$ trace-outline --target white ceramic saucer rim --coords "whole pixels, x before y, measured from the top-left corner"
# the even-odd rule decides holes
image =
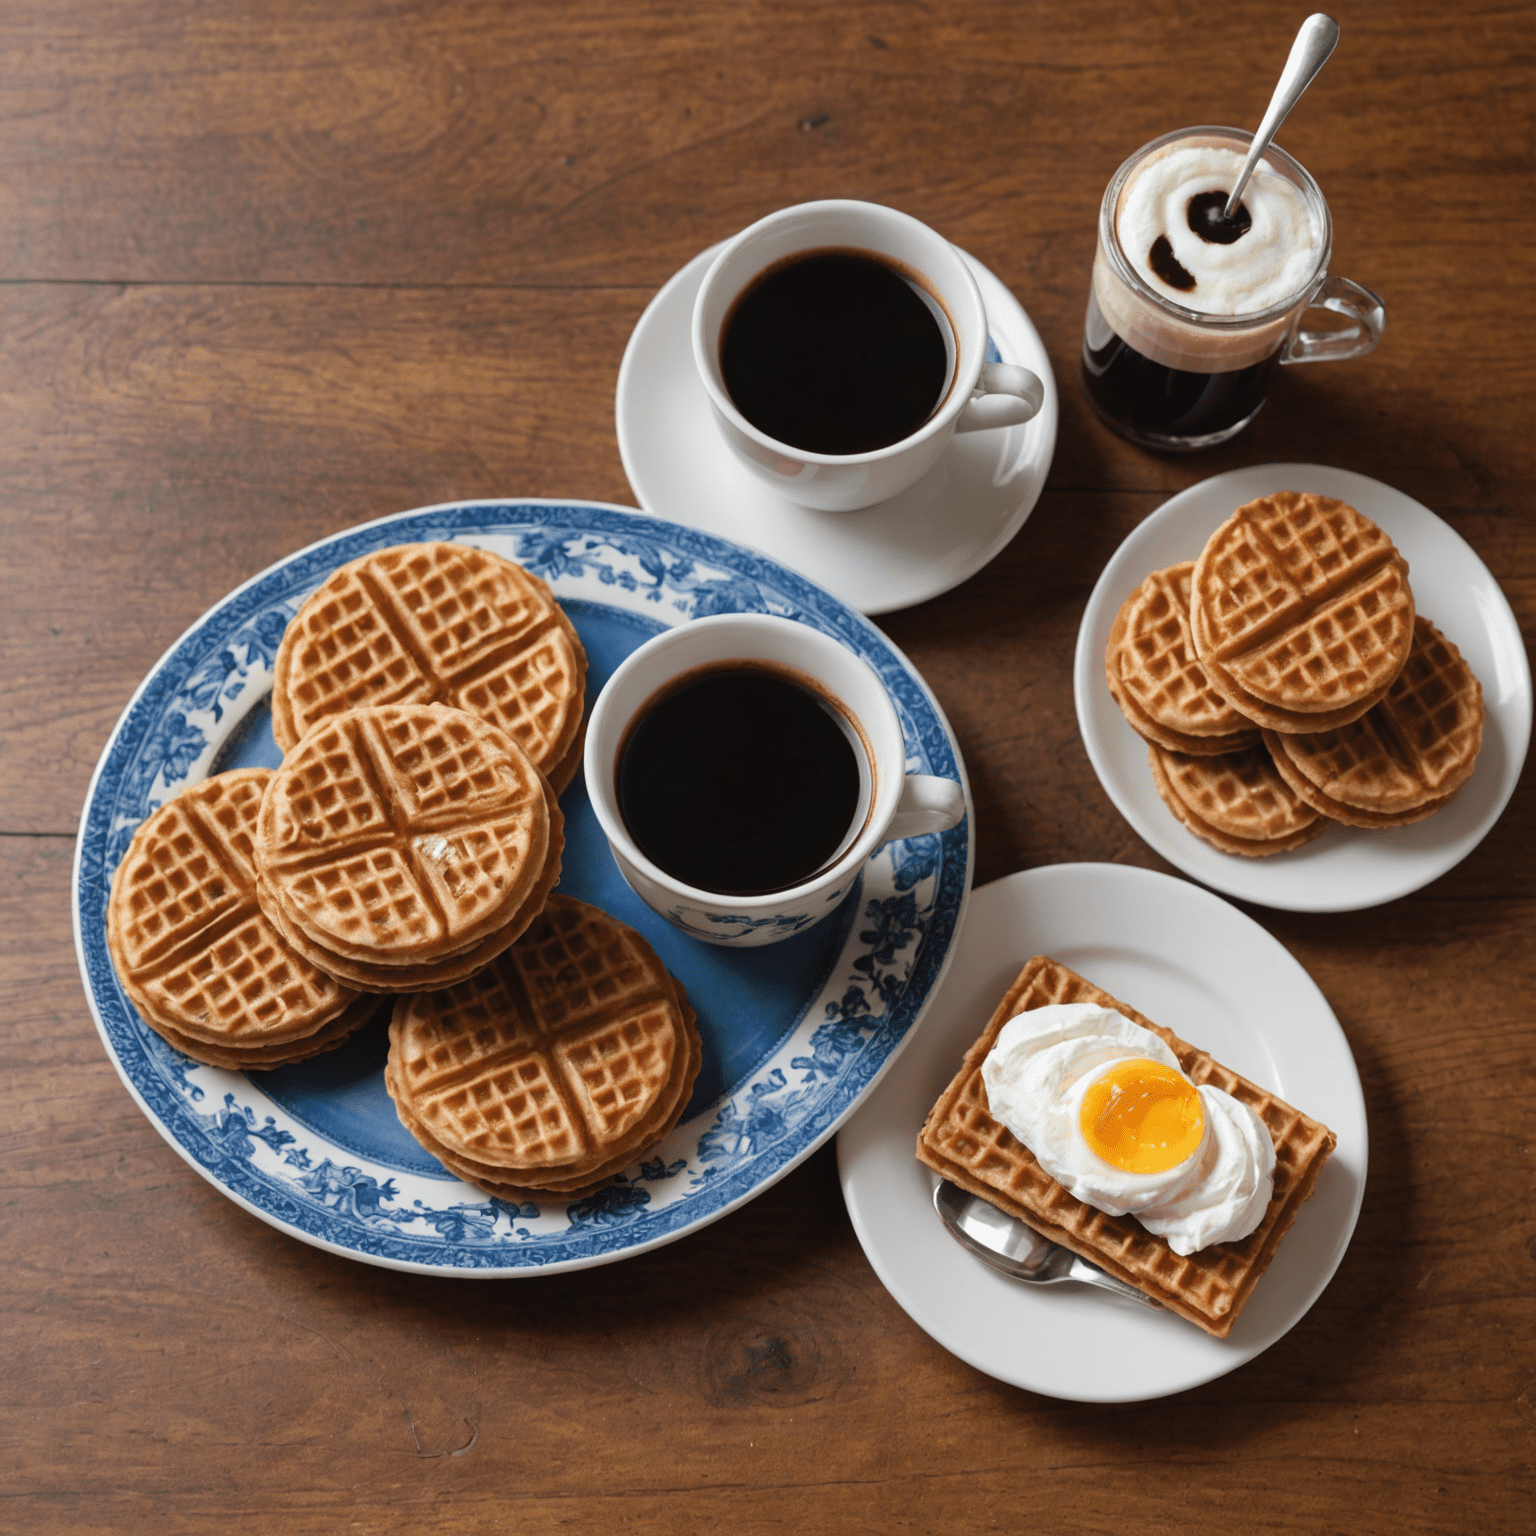
[[[857,540],[872,561],[883,561],[879,590],[855,592],[830,556],[818,558],[813,541],[763,538],[761,529],[697,517],[647,466],[654,459],[642,443],[630,406],[658,344],[655,331],[678,317],[684,343],[690,341],[691,294],[725,241],[701,252],[670,277],[645,308],[630,337],[620,366],[615,397],[616,431],[621,460],[639,506],[652,514],[744,543],[818,582],[857,610],[871,616],[907,608],[941,595],[988,565],[1014,537],[1037,505],[1053,460],[1059,417],[1059,393],[1046,349],[1026,311],[1005,284],[975,258],[961,251],[982,289],[993,337],[1004,360],[1031,368],[1045,384],[1045,401],[1036,417],[1022,428],[996,429],[1021,438],[1025,450],[1014,469],[1020,480],[1018,503],[988,536],[951,564],[920,553],[903,560],[903,551],[860,532]],[[732,462],[722,443],[717,456],[722,466],[721,498],[728,499],[734,484],[756,495],[772,495]],[[693,371],[691,346],[682,348],[704,422],[708,422],[708,397]],[[864,518],[876,508],[859,514],[823,514],[830,518]],[[794,515],[803,511],[786,500],[781,504]]]

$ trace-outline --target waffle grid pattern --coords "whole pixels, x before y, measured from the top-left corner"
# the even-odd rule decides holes
[[[586,663],[579,639],[543,582],[512,563],[467,546],[439,543],[401,546],[372,554],[339,569],[305,604],[285,635],[275,671],[274,729],[281,747],[289,748],[320,719],[354,708],[395,703],[444,703],[482,717],[518,742],[543,772],[562,767],[581,722]]]
[[[1275,781],[1277,792],[1289,801],[1290,815],[1275,815],[1266,826],[1255,816],[1224,820],[1220,802],[1214,794],[1203,800],[1200,791],[1206,788],[1206,765],[1225,761],[1220,757],[1195,757],[1169,752],[1152,742],[1148,749],[1149,765],[1158,794],[1182,826],[1220,851],[1245,857],[1264,857],[1298,848],[1324,832],[1328,821],[1291,787],[1288,779],[1269,758],[1262,745],[1248,749],[1240,756],[1253,760],[1259,772]],[[1264,808],[1261,803],[1247,807],[1250,811]]]
[[[518,944],[476,977],[397,1012],[392,1031],[397,1081],[412,1113],[449,1152],[506,1169],[560,1167],[608,1156],[612,1143],[641,1121],[672,1079],[684,1021],[673,983],[657,958],[640,953],[638,936],[612,935],[620,926],[588,906],[557,896]],[[621,971],[616,986],[606,986],[591,962],[617,949]]]
[[[1481,745],[1484,711],[1480,684],[1454,646],[1422,615],[1416,619],[1414,650],[1384,700],[1358,721],[1327,732],[1270,739],[1277,766],[1300,794],[1328,814],[1392,818],[1386,824],[1402,824],[1403,818],[1417,819],[1425,807],[1442,805],[1471,776]]]
[[[1198,817],[1237,838],[1262,841],[1289,836],[1310,826],[1317,818],[1315,812],[1299,800],[1278,773],[1268,755],[1261,747],[1240,753],[1197,758],[1170,753],[1159,753],[1165,771],[1179,798]]]
[[[1343,704],[1375,689],[1401,664],[1403,635],[1412,612],[1412,600],[1402,570],[1391,563],[1366,578],[1365,582],[1300,620],[1300,625],[1248,654],[1225,661],[1228,672],[1253,695],[1283,707],[1298,708],[1320,698],[1330,705]]]
[[[346,960],[419,965],[463,949],[505,926],[542,876],[556,841],[547,784],[520,750],[486,722],[437,706],[389,706],[343,715],[312,733],[288,756],[265,797],[256,847],[264,894],[276,903],[288,925]]]
[[[251,854],[253,828],[269,772],[243,769],[191,785],[141,826],[118,871],[109,906],[107,933],[121,981],[146,1021],[195,1055],[197,1043],[233,1048],[285,1045],[306,1038],[343,1011],[357,996],[288,948],[259,909]]]
[[[1150,574],[1128,605],[1126,643],[1120,650],[1120,673],[1124,682],[1149,716],[1170,728],[1196,735],[1220,735],[1242,730],[1249,725],[1211,685],[1196,656],[1188,617],[1193,561]]]
[[[1195,566],[1191,602],[1192,630],[1196,647],[1217,688],[1246,714],[1244,694],[1260,705],[1304,715],[1349,708],[1371,694],[1379,695],[1403,665],[1412,637],[1413,607],[1406,566],[1384,533],[1341,501],[1286,491],[1245,505],[1212,535]]]
[[[1220,1337],[1228,1333],[1335,1144],[1328,1129],[1228,1069],[1055,961],[1039,955],[1028,962],[930,1114],[918,1138],[918,1158],[947,1178],[986,1198]],[[1193,1082],[1220,1087],[1255,1110],[1269,1129],[1276,1148],[1274,1193],[1261,1225],[1245,1239],[1180,1257],[1131,1217],[1110,1217],[1075,1199],[1041,1169],[1031,1153],[990,1115],[980,1066],[1007,1019],[1034,1006],[1088,1001],[1112,1008],[1164,1038]]]

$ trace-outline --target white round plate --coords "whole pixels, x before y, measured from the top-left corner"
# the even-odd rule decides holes
[[[718,431],[691,353],[691,315],[697,291],[719,245],[696,256],[658,292],[637,323],[622,361],[616,392],[617,437],[624,468],[641,507],[652,514],[746,544],[813,579],[853,608],[873,616],[926,601],[968,578],[997,555],[1023,524],[1039,497],[1053,457],[1059,413],[1056,386],[1045,348],[1023,308],[1000,279],[962,251],[982,290],[996,360],[1026,366],[1045,383],[1045,402],[1036,417],[1022,426],[958,434],[935,468],[901,495],[857,512],[829,512],[806,508],[777,495],[740,465]]]
[[[208,610],[147,675],[107,744],[88,792],[75,854],[75,937],[88,999],[110,1059],[151,1123],[190,1164],[232,1200],[297,1239],[364,1262],[425,1273],[488,1278],[563,1271],[620,1260],[676,1239],[744,1204],[813,1153],[902,1050],[946,964],[970,888],[971,814],[949,832],[888,843],[869,858],[855,892],[825,921],[770,948],[702,944],[671,927],[641,902],[620,877],[579,775],[561,796],[565,836],[559,890],[594,903],[643,934],[688,994],[704,1044],[704,1062],[679,1127],[609,1187],[586,1199],[502,1200],[458,1182],[403,1129],[382,1081],[388,1034],[377,1017],[340,1048],[302,1063],[246,1074],[202,1066],[174,1050],[140,1020],[119,984],[105,938],[109,883],[140,821],[184,785],[224,768],[279,765],[269,720],[274,653],[287,624],[307,596],[343,563],[402,541],[458,540],[514,559],[549,582],[587,648],[589,699],[639,643],[699,615],[756,611],[793,618],[837,638],[876,670],[898,710],[911,769],[966,781],[954,737],[921,677],[873,625],[799,576],[731,543],[603,503],[521,500],[450,504],[399,514],[334,535],[275,564]]]
[[[1147,844],[1186,874],[1227,895],[1279,909],[1312,912],[1348,912],[1389,902],[1424,887],[1464,859],[1493,828],[1515,788],[1528,748],[1532,713],[1532,681],[1519,626],[1497,582],[1470,546],[1440,518],[1407,495],[1361,474],[1320,465],[1270,464],[1224,473],[1179,492],[1126,537],[1097,582],[1081,620],[1074,666],[1075,707],[1087,754],[1110,800]],[[1243,503],[1287,488],[1342,498],[1385,530],[1408,561],[1416,607],[1458,647],[1483,685],[1486,714],[1483,747],[1472,778],[1444,811],[1406,827],[1375,832],[1335,825],[1297,851],[1255,859],[1223,854],[1182,828],[1158,796],[1148,765],[1146,743],[1129,727],[1106,687],[1103,659],[1110,629],[1121,604],[1151,571],[1198,557],[1209,535]]]
[[[952,964],[915,1039],[877,1090],[840,1132],[838,1148],[842,1187],[855,1230],[878,1277],[915,1322],[952,1353],[993,1377],[1048,1396],[1091,1402],[1134,1402],[1175,1393],[1228,1373],[1272,1345],[1303,1317],[1336,1271],[1354,1231],[1366,1180],[1367,1126],[1360,1083],[1346,1039],[1325,999],[1300,965],[1258,924],[1219,898],[1174,877],[1125,866],[1074,863],[1019,872],[973,892]],[[1022,965],[1035,954],[1048,954],[1334,1130],[1338,1147],[1228,1338],[1217,1339],[1170,1312],[1153,1311],[1088,1286],[1038,1286],[1008,1279],[975,1257],[948,1235],[931,1204],[937,1177],[914,1157],[915,1140],[923,1121]]]

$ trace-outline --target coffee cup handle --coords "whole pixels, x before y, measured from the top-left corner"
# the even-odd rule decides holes
[[[955,431],[964,432],[1023,424],[1033,418],[1043,406],[1045,393],[1042,381],[1030,370],[1014,365],[987,362],[983,364],[977,390],[958,417]]]
[[[1279,361],[1286,364],[1349,359],[1372,351],[1382,337],[1386,316],[1383,302],[1375,293],[1347,279],[1330,274],[1321,282],[1306,311],[1322,308],[1353,322],[1343,327],[1309,330],[1299,323]]]
[[[946,831],[955,826],[963,819],[966,809],[964,791],[958,783],[942,777],[908,774],[897,807],[882,841],[889,841]]]

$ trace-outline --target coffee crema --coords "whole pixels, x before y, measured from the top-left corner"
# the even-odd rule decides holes
[[[833,456],[856,455],[889,447],[915,433],[944,401],[951,376],[953,346],[938,304],[917,279],[886,259],[859,250],[825,249],[796,255],[767,269],[740,295],[725,320],[720,341],[720,371],[733,404],[751,424],[775,440],[802,451]]]
[[[868,756],[857,726],[806,676],[768,663],[742,660],[703,666],[675,681],[639,710],[620,745],[615,781],[620,814],[639,851],[671,877],[699,890],[730,896],[766,894],[800,885],[834,863],[863,828],[873,793]]]

